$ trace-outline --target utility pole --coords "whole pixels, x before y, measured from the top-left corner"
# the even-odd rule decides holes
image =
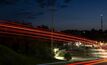
[[[52,23],[51,28],[51,49],[52,53],[51,51],[52,57],[54,55],[53,51],[54,47],[54,40],[53,35],[55,28],[55,9],[54,11],[55,7],[53,4],[51,11],[51,25]]]
[[[71,0],[61,0],[64,2],[59,2],[64,4],[60,4],[56,3],[60,1],[56,0],[36,0],[36,1],[42,9],[43,8],[44,8],[49,9],[51,16],[51,27],[50,25],[51,29],[51,42],[50,40],[51,44],[50,47],[51,45],[51,54],[53,54],[53,50],[55,45],[54,42],[54,37],[53,36],[55,28],[55,17],[56,9],[59,9],[59,6],[61,8],[65,8],[62,6],[65,6],[71,2],[69,1],[73,1]],[[44,10],[45,10],[46,9],[44,9]]]
[[[103,32],[103,14],[100,15],[101,19],[101,29]]]

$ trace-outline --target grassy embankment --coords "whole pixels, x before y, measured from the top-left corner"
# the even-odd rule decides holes
[[[33,58],[35,57],[30,57],[17,53],[11,49],[5,46],[1,45],[0,46],[0,65],[35,65],[39,63],[43,63],[48,62],[48,60],[44,60]]]

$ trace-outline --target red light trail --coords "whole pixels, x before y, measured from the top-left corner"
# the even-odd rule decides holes
[[[49,39],[52,37],[55,39],[53,40],[67,41],[65,42],[76,41],[77,42],[78,41],[88,44],[96,44],[96,41],[86,39],[73,36],[71,36],[59,33],[55,32],[54,31],[52,36],[52,32],[41,30],[40,30],[33,28],[23,26],[19,25],[14,25],[6,23],[1,23],[0,26],[1,27],[0,30],[2,31],[13,32],[18,34],[22,34],[26,35],[24,34],[29,35],[39,36],[40,37],[41,36],[42,38],[42,36]]]
[[[95,59],[97,60],[93,60],[81,62],[71,63],[65,65],[93,65],[105,62],[107,62],[107,59]]]

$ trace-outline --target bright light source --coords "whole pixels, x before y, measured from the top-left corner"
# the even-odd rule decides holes
[[[100,14],[100,16],[103,16],[103,14]]]
[[[60,56],[61,52],[62,53],[64,54],[65,50],[60,50],[55,54],[54,58],[60,60],[65,60],[63,56]]]
[[[76,46],[79,46],[83,43],[80,42],[75,42]]]
[[[58,50],[59,52],[59,48],[54,48],[54,52],[55,54]]]
[[[91,51],[93,51],[92,55],[96,56],[97,58],[97,56],[101,58],[107,58],[107,54],[106,50],[102,49],[91,49]]]

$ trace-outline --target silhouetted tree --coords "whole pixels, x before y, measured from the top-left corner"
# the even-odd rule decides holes
[[[45,25],[39,25],[41,26],[37,26],[37,28],[49,29],[49,27]]]

